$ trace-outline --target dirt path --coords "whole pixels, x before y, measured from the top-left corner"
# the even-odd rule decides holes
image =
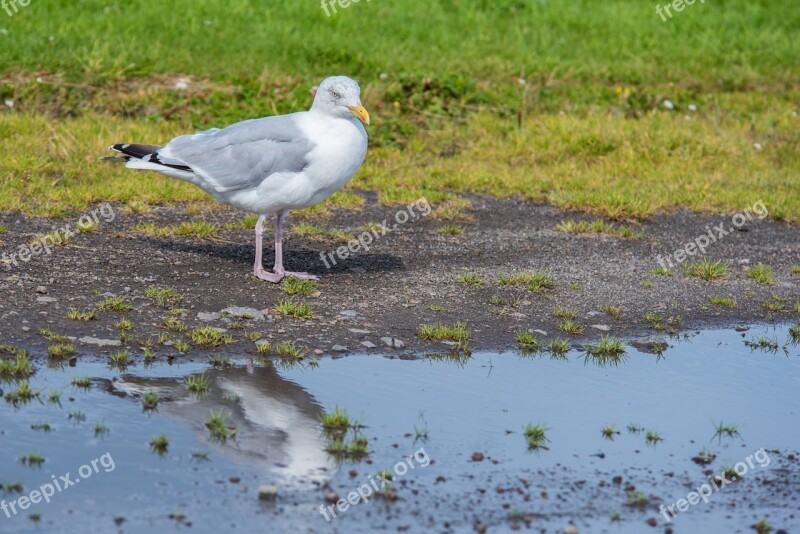
[[[361,250],[342,260],[333,253],[342,244],[289,234],[285,244],[287,269],[309,271],[322,276],[316,293],[293,298],[312,305],[315,317],[312,321],[282,316],[271,310],[288,295],[281,287],[258,281],[252,276],[253,230],[223,228],[213,240],[178,236],[154,237],[133,229],[148,222],[162,227],[200,218],[221,226],[240,219],[243,214],[220,209],[189,215],[183,207],[162,207],[145,214],[131,214],[114,205],[112,221],[96,206],[99,222],[94,232],[77,234],[70,243],[21,261],[18,247],[77,219],[58,221],[26,218],[17,214],[0,214],[7,231],[0,235],[0,258],[5,253],[5,265],[0,265],[0,339],[44,354],[48,343],[38,332],[41,327],[75,338],[120,339],[115,324],[124,314],[133,324],[130,352],[138,354],[142,341],[167,331],[170,338],[188,340],[187,335],[168,331],[161,326],[171,306],[186,310],[178,319],[190,327],[206,325],[228,329],[235,342],[214,352],[255,352],[255,345],[243,334],[257,330],[269,341],[295,341],[318,355],[387,350],[385,338],[397,338],[408,349],[438,351],[449,348],[438,341],[422,341],[417,334],[419,324],[466,322],[471,332],[471,349],[514,347],[516,333],[524,329],[539,330],[538,337],[549,341],[560,335],[574,343],[608,333],[616,336],[657,335],[710,325],[738,325],[755,320],[796,318],[792,310],[800,297],[800,276],[791,274],[791,266],[800,262],[796,226],[755,218],[735,229],[730,215],[701,215],[683,212],[661,216],[636,228],[645,234],[638,239],[601,235],[575,235],[554,230],[564,220],[591,220],[586,214],[564,212],[550,206],[514,200],[475,198],[465,221],[448,221],[424,213],[423,204],[410,209],[409,220],[384,234],[375,227],[369,252]],[[678,266],[671,277],[650,274],[662,258],[722,224],[729,232],[692,258],[730,261],[729,278],[710,282],[685,276]],[[314,224],[360,234],[365,224],[387,220],[391,228],[401,207],[379,206],[369,194],[367,205],[358,211],[334,210],[329,218],[309,220]],[[69,308],[93,308],[109,294],[122,295],[136,308],[129,312],[98,311],[96,319],[85,321],[66,320]],[[540,292],[530,291],[526,285],[500,285],[498,276],[533,270],[549,272],[554,287]],[[150,286],[174,286],[182,299],[180,304],[159,306],[144,294]],[[569,335],[558,330],[557,307],[576,311],[575,321],[586,328],[582,334]],[[230,305],[265,310],[267,315],[232,321],[214,315]],[[760,262],[774,268],[775,284],[766,286],[746,277],[744,271]],[[486,283],[472,287],[456,280],[467,271],[479,275]],[[737,301],[733,308],[709,305],[708,296],[727,296]],[[463,225],[462,235],[446,235],[436,231],[446,224]],[[79,353],[97,353],[96,341],[76,342]],[[174,346],[156,346],[157,356],[180,355]],[[265,265],[272,264],[271,237],[265,247]],[[619,317],[601,311],[605,305],[621,308]],[[762,307],[766,301],[787,311],[769,311]]]

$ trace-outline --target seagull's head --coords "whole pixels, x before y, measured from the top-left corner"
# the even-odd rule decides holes
[[[312,109],[316,109],[337,117],[346,118],[354,116],[365,124],[370,124],[369,114],[360,101],[360,88],[357,82],[347,76],[333,76],[325,79],[321,82],[317,89]]]

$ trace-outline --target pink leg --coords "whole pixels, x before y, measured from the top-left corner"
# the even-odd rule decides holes
[[[278,213],[276,219],[275,242],[275,264],[273,270],[274,272],[283,276],[291,276],[304,279],[318,280],[318,277],[304,272],[288,272],[284,270],[282,258],[283,223],[288,213],[284,211]]]
[[[254,275],[259,278],[274,283],[280,282],[280,281],[285,275],[272,273],[264,270],[262,261],[263,247],[262,241],[263,235],[263,223],[265,218],[262,214],[259,218],[255,228],[256,240],[256,246],[254,270]]]

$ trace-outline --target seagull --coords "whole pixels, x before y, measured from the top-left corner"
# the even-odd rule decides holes
[[[360,101],[360,88],[357,82],[345,76],[331,76],[319,83],[311,108],[307,111],[242,121],[221,129],[216,128],[174,138],[164,146],[143,144],[115,144],[108,148],[123,154],[100,159],[125,162],[127,168],[150,170],[195,184],[219,202],[259,215],[255,230],[255,253],[254,276],[277,284],[286,276],[317,280],[317,276],[302,272],[287,272],[283,265],[282,243],[284,223],[289,211],[306,208],[320,203],[341,189],[363,164],[367,151],[368,138],[364,125],[369,125],[371,117]],[[264,270],[262,260],[263,223],[269,215],[275,215],[275,262],[272,272]]]

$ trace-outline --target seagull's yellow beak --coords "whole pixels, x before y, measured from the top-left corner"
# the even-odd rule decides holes
[[[349,106],[348,108],[363,124],[370,125],[370,117],[368,111],[360,103],[356,106]]]

